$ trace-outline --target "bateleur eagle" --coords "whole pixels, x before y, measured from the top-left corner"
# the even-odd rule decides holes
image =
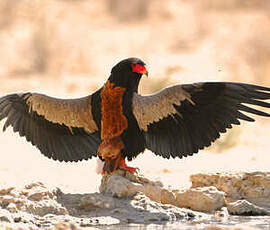
[[[144,62],[137,58],[129,58],[120,62],[112,68],[109,78],[102,88],[90,95],[79,99],[58,99],[36,93],[11,94],[0,98],[0,120],[7,118],[3,128],[4,132],[8,126],[13,126],[13,131],[18,133],[35,146],[46,156],[55,160],[64,161],[78,161],[98,156],[105,161],[103,172],[112,172],[119,168],[134,172],[134,168],[128,167],[125,163],[125,158],[131,160],[147,149],[164,158],[190,156],[207,146],[220,137],[220,133],[224,133],[228,129],[232,128],[232,124],[239,125],[241,120],[254,121],[248,114],[270,117],[270,114],[248,106],[251,105],[270,108],[270,103],[264,101],[270,98],[270,88],[250,84],[227,82],[206,82],[190,84],[176,85],[166,88],[154,94],[145,96],[138,94],[138,85],[143,74],[147,74]]]

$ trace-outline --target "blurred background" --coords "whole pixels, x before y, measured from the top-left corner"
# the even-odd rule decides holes
[[[51,96],[62,97],[77,97],[86,95],[101,87],[108,77],[111,69],[118,61],[131,56],[139,57],[147,63],[149,78],[143,79],[140,89],[140,93],[151,93],[171,84],[201,81],[238,81],[270,86],[270,1],[263,0],[125,0],[0,0],[0,95],[16,92],[28,91],[45,93]],[[143,173],[158,177],[166,183],[180,186],[188,182],[188,175],[199,171],[242,170],[267,170],[270,162],[269,153],[269,120],[257,118],[256,124],[246,124],[231,131],[214,145],[197,156],[184,159],[165,160],[155,156],[146,150],[134,163]],[[71,190],[86,191],[97,190],[99,181],[94,173],[95,160],[75,164],[71,163],[63,164],[46,159],[32,146],[10,131],[0,134],[0,183],[25,183],[31,180],[39,180]],[[185,177],[179,180],[179,175]]]

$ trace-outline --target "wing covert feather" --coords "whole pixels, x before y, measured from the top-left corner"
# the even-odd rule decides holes
[[[133,98],[133,111],[135,118],[136,118],[140,128],[145,131],[147,131],[147,126],[153,122],[157,122],[162,119],[172,114],[177,114],[182,115],[175,109],[174,105],[180,105],[182,101],[186,99],[192,104],[194,104],[189,93],[182,88],[182,85],[177,85],[165,89],[155,94],[144,96],[134,93]]]
[[[91,96],[87,96],[82,98],[74,99],[59,99],[51,97],[41,94],[33,93],[26,101],[29,107],[29,110],[35,111],[38,114],[45,117],[45,119],[54,123],[63,124],[69,127],[75,127],[82,128],[86,131],[90,133],[94,132],[98,130],[97,126],[93,118],[91,110]],[[52,112],[56,110],[58,112]]]

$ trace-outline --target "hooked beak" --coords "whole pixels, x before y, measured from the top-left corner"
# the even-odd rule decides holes
[[[148,71],[146,69],[141,73],[144,75],[147,77],[148,77]]]
[[[143,66],[140,67],[142,68],[140,72],[142,75],[146,75],[148,78],[148,72],[144,64]]]

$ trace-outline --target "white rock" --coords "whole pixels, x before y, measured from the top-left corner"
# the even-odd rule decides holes
[[[237,215],[248,215],[252,216],[257,215],[270,215],[270,210],[257,206],[245,200],[238,200],[238,201],[230,203],[227,204],[227,207],[230,214]]]
[[[219,190],[225,192],[227,198],[234,200],[240,200],[244,199],[250,202],[259,206],[266,207],[270,208],[270,172],[254,172],[250,173],[225,173],[203,174],[196,174],[191,176],[190,179],[192,183],[192,187],[215,186]]]
[[[138,192],[143,191],[143,186],[139,184],[132,182],[118,174],[114,174],[111,176],[106,177],[104,181],[105,182],[104,184],[100,186],[100,191],[103,193],[116,197],[120,198],[125,197],[131,197],[137,194]]]
[[[207,212],[212,212],[219,209],[223,207],[225,203],[225,199],[224,192],[219,191],[213,186],[209,186],[211,187],[193,188],[192,188],[184,190],[177,192],[175,192],[176,200],[176,205],[179,207],[189,208],[193,210]]]

